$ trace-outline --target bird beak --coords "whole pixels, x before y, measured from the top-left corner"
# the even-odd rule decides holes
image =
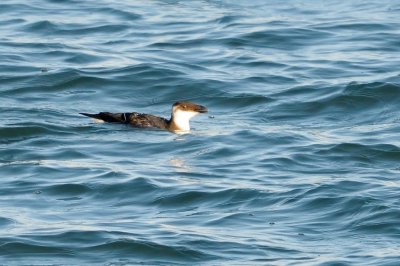
[[[208,111],[209,110],[205,107],[200,105],[197,105],[195,111],[199,113],[207,113]]]

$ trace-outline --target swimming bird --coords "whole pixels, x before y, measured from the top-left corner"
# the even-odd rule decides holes
[[[186,101],[178,101],[172,105],[172,111],[170,119],[166,119],[155,115],[132,112],[118,113],[102,112],[95,114],[84,113],[80,113],[80,114],[106,122],[115,123],[121,123],[130,125],[134,127],[141,128],[158,128],[164,130],[168,130],[175,133],[184,133],[190,131],[190,127],[189,120],[196,115],[200,113],[204,113],[209,112],[207,108],[201,105]]]

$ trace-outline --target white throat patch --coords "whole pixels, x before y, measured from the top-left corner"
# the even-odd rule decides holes
[[[181,131],[190,131],[190,127],[189,120],[193,117],[198,114],[198,112],[190,111],[184,111],[179,109],[175,109],[174,107],[173,114],[173,120],[176,126],[180,128],[178,129]]]

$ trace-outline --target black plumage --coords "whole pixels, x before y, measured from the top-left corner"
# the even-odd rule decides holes
[[[144,114],[135,112],[119,113],[101,112],[97,114],[80,113],[80,114],[107,122],[116,123],[121,123],[128,124],[132,126],[141,128],[152,127],[163,129],[168,129],[169,120],[164,118],[148,114]]]

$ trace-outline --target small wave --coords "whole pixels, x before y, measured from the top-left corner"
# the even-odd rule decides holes
[[[141,199],[143,204],[147,204],[153,200],[151,199],[160,193],[161,188],[150,180],[146,178],[136,178],[126,182],[113,182],[113,184],[98,184],[93,188],[94,198],[104,199],[104,197],[111,199],[117,200],[119,206],[127,205],[132,204],[131,195],[135,195],[135,199],[137,200]],[[116,174],[115,172],[108,172],[107,174],[103,174],[96,178],[103,179],[109,179],[107,178],[115,179],[117,175],[120,178],[127,177],[126,174],[120,173]]]
[[[26,97],[29,95],[35,97],[36,94],[41,93],[47,93],[49,96],[54,97],[60,94],[56,93],[66,92],[89,91],[83,88],[95,88],[100,86],[104,86],[113,81],[109,79],[110,78],[91,75],[87,75],[83,72],[72,69],[62,69],[64,70],[50,72],[41,74],[34,73],[25,77],[23,81],[19,78],[20,82],[15,86],[6,89],[1,92],[4,96],[20,96],[22,95]],[[80,60],[87,60],[85,59],[81,58]]]
[[[1,142],[5,142],[18,139],[24,139],[41,136],[46,136],[54,134],[59,135],[66,134],[62,128],[55,126],[49,125],[45,125],[35,124],[37,125],[12,126],[0,128],[0,138],[2,138]]]
[[[138,259],[154,260],[154,254],[157,254],[157,260],[174,262],[206,260],[212,258],[211,256],[200,251],[194,250],[184,246],[174,246],[161,244],[154,242],[129,239],[121,239],[119,240],[114,240],[107,243],[85,248],[82,248],[83,252],[88,252],[92,253],[95,252],[101,254],[105,253],[107,254],[112,251],[113,256],[124,257],[130,257],[135,256],[137,261]],[[109,258],[108,254],[105,258]]]
[[[249,108],[253,109],[257,106],[266,104],[270,103],[274,100],[269,97],[263,95],[246,93],[236,94],[226,93],[226,92],[219,95],[214,95],[206,100],[209,102],[209,103],[219,107],[221,109],[226,109],[239,111],[241,109],[245,109]]]
[[[334,146],[330,148],[318,151],[317,154],[325,156],[329,156],[332,158],[337,158],[337,160],[343,161],[347,158],[353,162],[358,161],[366,164],[375,163],[381,162],[386,164],[391,161],[394,162],[398,162],[400,158],[400,148],[396,146],[387,144],[381,144],[369,145],[357,143],[341,143]]]
[[[130,21],[134,21],[142,18],[142,15],[140,15],[129,10],[125,10],[109,7],[101,7],[103,8],[99,8],[87,9],[93,12],[97,12],[107,14],[105,15],[110,15],[110,14],[122,19]]]
[[[92,188],[87,185],[82,184],[78,184],[69,183],[65,184],[60,184],[54,185],[47,187],[44,189],[42,189],[42,192],[45,192],[50,194],[55,195],[58,197],[73,196],[78,196],[84,194],[86,194],[92,191]]]
[[[379,23],[372,23],[364,22],[366,23],[351,22],[341,23],[335,22],[334,24],[328,23],[330,24],[321,24],[317,26],[314,26],[315,29],[335,32],[342,31],[366,31],[370,33],[374,31],[378,31],[380,32],[388,30],[392,30],[394,26],[387,23],[383,24]]]
[[[171,69],[160,65],[144,63],[140,64],[136,64],[131,66],[118,67],[114,68],[94,69],[85,69],[83,73],[88,73],[95,74],[101,76],[105,76],[118,78],[118,80],[132,80],[138,76],[141,78],[153,78],[158,77],[156,78],[177,77],[175,78],[181,77],[185,74],[177,70]]]
[[[232,58],[230,63],[234,66],[239,65],[237,66],[250,67],[264,68],[269,70],[274,69],[283,69],[288,67],[288,65],[284,63],[271,61],[267,61],[261,60],[262,59],[256,57],[240,55]]]
[[[22,24],[26,22],[26,20],[21,18],[15,18],[17,19],[12,19],[4,20],[0,21],[0,25],[5,26],[16,26],[14,25]]]
[[[288,118],[297,119],[300,117],[307,118],[312,118],[320,116],[324,116],[330,119],[343,121],[356,119],[358,123],[367,122],[371,119],[375,121],[378,115],[386,115],[381,111],[384,109],[389,113],[391,109],[394,114],[397,103],[400,99],[400,88],[397,84],[375,82],[364,84],[351,83],[343,88],[338,86],[322,88],[302,87],[295,87],[283,92],[271,95],[277,100],[276,105],[268,114],[270,118],[279,119]],[[302,101],[297,101],[298,97],[302,97]],[[378,114],[376,110],[380,110]],[[304,100],[307,98],[311,100]],[[285,99],[284,101],[279,99]]]
[[[376,100],[387,102],[396,101],[396,102],[400,100],[400,85],[392,83],[378,82],[367,83],[363,84],[363,83],[352,82],[347,86],[343,92],[343,96],[356,97],[364,97]]]
[[[40,12],[41,10],[40,8],[34,5],[30,5],[25,3],[24,4],[18,3],[14,3],[10,4],[6,3],[1,3],[0,5],[2,13],[3,12],[11,12],[17,10],[30,10],[34,12]]]
[[[119,32],[123,32],[130,28],[129,26],[121,24],[114,24],[110,25],[110,24],[91,26],[79,24],[58,24],[54,22],[46,20],[42,20],[44,21],[39,21],[28,24],[24,26],[24,31],[30,31],[37,34],[46,35],[50,34],[53,35],[59,35],[63,36],[68,35],[75,35],[73,36],[81,35],[85,35],[85,36],[93,34],[100,34],[98,33],[106,34]]]
[[[16,223],[15,220],[14,220],[10,218],[2,217],[0,215],[0,228],[5,228],[9,226],[11,226],[11,225]]]
[[[168,195],[164,195],[156,199],[153,203],[163,207],[174,207],[181,206],[187,208],[189,206],[194,206],[207,205],[210,207],[213,205],[220,209],[229,208],[246,203],[248,199],[253,199],[262,196],[264,192],[251,189],[226,189],[212,192],[210,191],[191,191],[179,192],[175,191],[174,194]],[[182,206],[182,202],[185,202],[185,206]]]
[[[236,23],[237,21],[242,19],[246,17],[238,15],[237,15],[225,15],[221,17],[214,20],[213,22],[226,26],[232,25],[232,23]]]
[[[226,38],[223,40],[226,45],[230,46],[239,47],[244,46],[261,47],[265,47],[277,49],[299,49],[302,47],[311,43],[316,43],[332,35],[323,31],[299,28],[289,28],[291,29],[280,30],[265,30],[248,33],[243,34],[238,36]]]
[[[395,210],[387,206],[380,204],[367,204],[370,202],[366,202],[363,215],[356,216],[356,218],[353,218],[351,222],[351,226],[348,226],[352,232],[374,234],[380,235],[384,234],[388,237],[395,239],[397,239],[398,235],[400,231],[398,227],[398,221],[400,218],[400,214],[399,210]]]
[[[11,241],[0,245],[0,253],[4,256],[8,256],[19,255],[23,254],[26,256],[33,255],[38,256],[39,254],[43,255],[52,256],[56,255],[67,256],[71,256],[73,255],[70,250],[65,248],[59,247],[42,245],[38,244],[30,243],[26,243],[18,241]]]
[[[32,31],[36,32],[40,31],[44,33],[47,32],[45,33],[53,32],[57,30],[57,25],[47,20],[41,20],[43,21],[39,21],[27,24],[26,26],[25,24],[25,30],[28,31]]]

